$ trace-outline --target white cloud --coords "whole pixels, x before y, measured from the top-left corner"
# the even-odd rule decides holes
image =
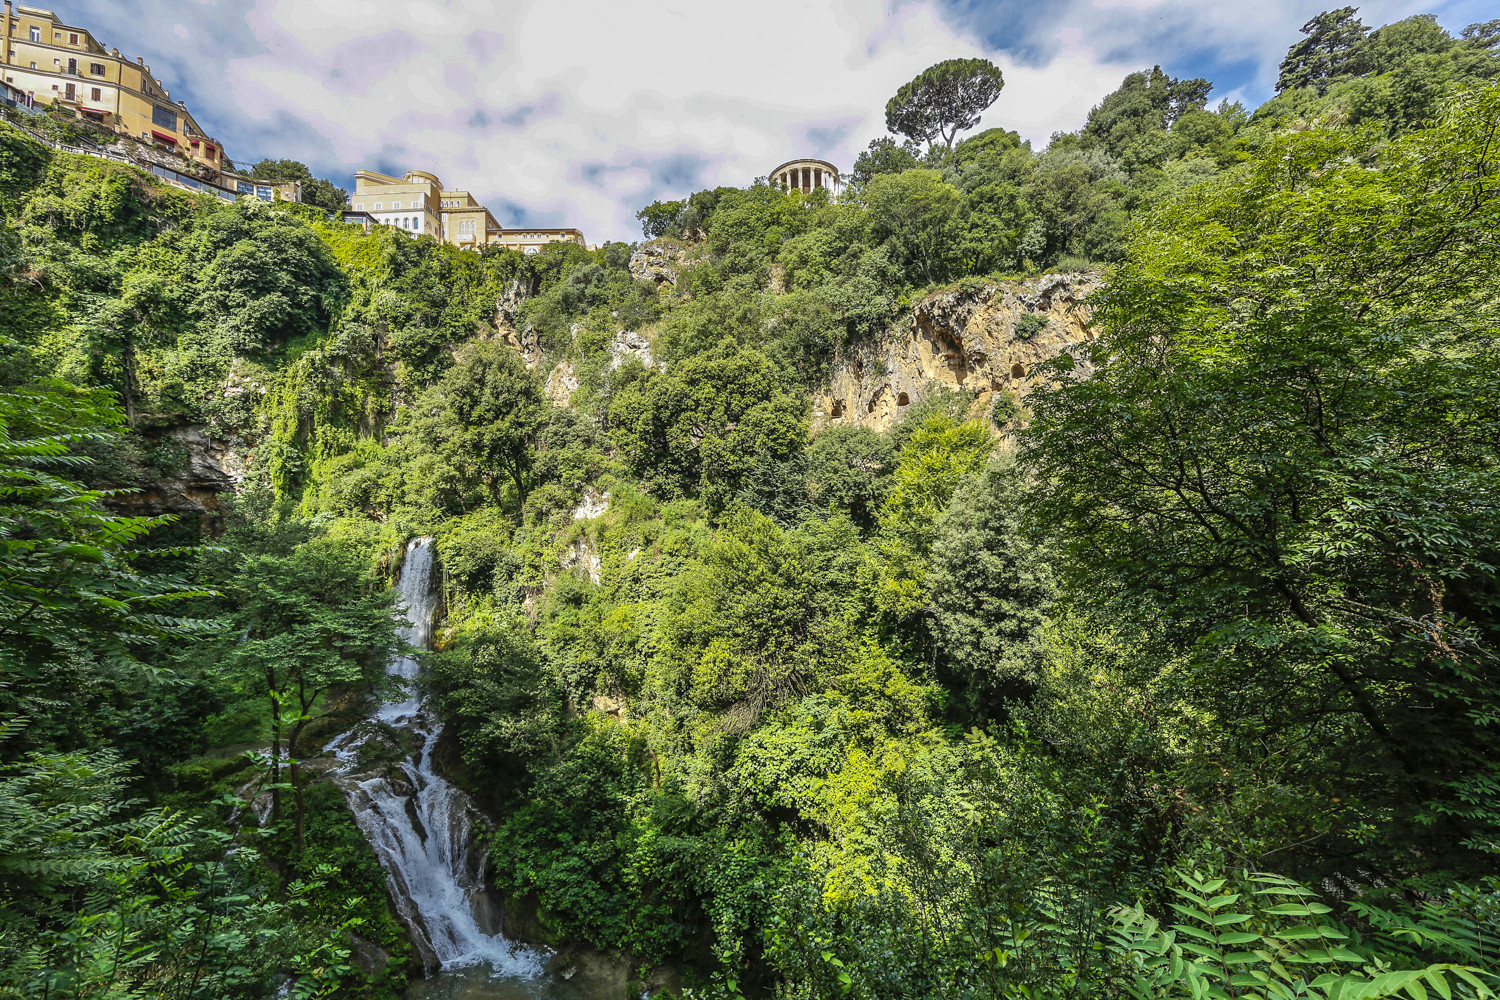
[[[529,218],[578,225],[592,240],[638,237],[633,211],[655,198],[681,196],[703,185],[743,185],[794,155],[821,155],[847,168],[868,139],[883,133],[883,104],[899,85],[938,59],[988,54],[973,38],[953,28],[933,1],[890,6],[885,0],[851,0],[833,5],[802,0],[768,0],[756,5],[703,4],[698,0],[666,0],[650,7],[599,0],[523,0],[499,11],[488,1],[351,3],[346,0],[258,0],[247,14],[257,49],[224,65],[229,98],[243,113],[269,121],[283,112],[303,121],[343,164],[428,169],[486,201],[508,223],[506,204],[519,206]],[[1041,143],[1056,129],[1076,127],[1091,105],[1118,82],[1125,67],[1102,65],[1083,45],[1071,42],[1045,69],[1025,68],[998,56],[1008,87],[982,126],[1006,125]]]
[[[658,197],[678,197],[710,184],[743,185],[792,156],[820,155],[848,168],[868,140],[884,133],[883,105],[900,84],[939,59],[984,54],[1002,67],[1008,85],[980,126],[1015,128],[1040,147],[1054,131],[1077,129],[1091,108],[1130,71],[1161,63],[1172,75],[1206,75],[1220,84],[1215,96],[1243,96],[1252,104],[1270,94],[1278,62],[1304,20],[1330,5],[1327,0],[1064,0],[764,0],[754,5],[677,0],[289,0],[70,0],[75,20],[94,26],[128,53],[142,55],[240,160],[269,156],[301,159],[345,185],[358,166],[428,169],[486,201],[504,222],[577,224],[593,240],[637,237],[633,211]],[[1450,29],[1493,15],[1493,0],[1364,0],[1360,15],[1373,26],[1431,8]],[[158,35],[147,26],[164,22],[173,30]],[[195,44],[181,45],[179,25]]]

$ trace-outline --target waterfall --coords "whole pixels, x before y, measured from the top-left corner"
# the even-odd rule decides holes
[[[339,761],[333,780],[344,793],[356,820],[386,871],[392,897],[428,972],[486,964],[498,974],[531,977],[542,974],[542,955],[506,939],[483,886],[486,855],[474,845],[474,832],[480,816],[467,795],[437,773],[433,757],[443,726],[408,682],[399,700],[387,701],[372,715],[372,721],[406,733],[416,744],[415,752],[397,767],[357,773],[362,749],[385,736],[381,725],[364,724],[339,737],[325,748]],[[433,548],[430,537],[410,541],[397,586],[407,623],[402,636],[412,647],[427,648],[437,603],[432,580]],[[387,673],[409,682],[418,676],[421,664],[410,656],[397,656],[387,665]]]

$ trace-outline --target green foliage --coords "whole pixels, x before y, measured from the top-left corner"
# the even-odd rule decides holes
[[[1248,873],[1242,879],[1206,878],[1178,870],[1171,907],[1184,921],[1164,926],[1139,906],[1119,908],[1115,915],[1114,946],[1128,956],[1130,975],[1125,991],[1138,1000],[1206,996],[1284,997],[1425,997],[1429,988],[1440,996],[1467,995],[1480,998],[1493,996],[1494,977],[1479,969],[1451,963],[1404,968],[1391,966],[1391,957],[1362,948],[1346,929],[1325,918],[1332,911],[1310,890],[1282,876]]]
[[[44,713],[45,686],[52,680],[49,667],[82,655],[112,664],[134,664],[160,642],[188,640],[218,627],[213,621],[172,614],[179,602],[209,595],[178,577],[141,571],[146,557],[184,555],[186,550],[167,548],[152,551],[134,545],[173,520],[169,517],[126,517],[107,512],[100,504],[105,495],[68,477],[87,468],[90,459],[75,452],[86,443],[116,443],[119,412],[95,396],[58,383],[0,392],[0,529],[3,533],[0,582],[0,693],[11,712]]]
[[[863,190],[863,198],[868,207],[872,225],[876,232],[890,238],[910,264],[918,268],[926,283],[933,283],[941,270],[941,259],[949,233],[949,227],[959,210],[961,199],[956,189],[945,183],[939,171],[918,169],[875,177]]]
[[[543,418],[543,403],[538,386],[518,354],[492,341],[480,341],[465,347],[448,373],[425,394],[410,416],[409,430],[423,450],[445,459],[467,479],[483,483],[498,506],[505,486],[513,487],[517,506],[525,506],[534,440]]]
[[[288,971],[291,996],[323,996],[354,976],[346,934],[360,919],[340,919],[340,911],[359,900],[340,901],[321,916],[335,919],[332,927],[303,923],[297,911],[321,884],[315,879],[293,883],[286,901],[267,896],[257,884],[256,854],[247,847],[220,861],[227,837],[160,808],[135,814],[124,794],[128,768],[110,751],[61,755],[34,753],[0,773],[0,997],[104,997],[124,999],[146,995],[176,998],[264,996],[278,971]],[[14,735],[22,723],[0,723],[0,740]]]
[[[1468,500],[1492,491],[1493,379],[1493,175],[1496,91],[1456,103],[1439,129],[1398,140],[1379,154],[1379,171],[1356,162],[1361,137],[1330,130],[1279,136],[1255,170],[1156,214],[1111,282],[1099,313],[1110,333],[1092,354],[1096,378],[1059,364],[1057,384],[1034,393],[1025,460],[1048,487],[1045,509],[1080,564],[1107,572],[1176,621],[1208,672],[1233,659],[1249,705],[1262,704],[1260,691],[1288,686],[1361,722],[1342,737],[1362,749],[1344,757],[1344,772],[1367,796],[1396,796],[1443,820],[1423,833],[1423,855],[1463,865],[1461,843],[1492,838],[1492,816],[1459,804],[1487,782],[1494,734],[1488,713],[1475,707],[1492,696],[1482,674],[1495,607],[1491,580],[1496,524],[1491,511]],[[1298,712],[1274,712],[1263,724],[1297,726]],[[1231,305],[1246,295],[1266,303],[1252,315]],[[1448,185],[1453,175],[1476,178],[1461,196]]]
[[[849,178],[850,185],[861,187],[877,176],[883,174],[898,174],[920,166],[920,152],[918,146],[912,141],[899,145],[889,136],[881,136],[871,141],[868,147],[858,155]]]
[[[1325,93],[1330,83],[1353,72],[1358,65],[1359,55],[1369,29],[1356,17],[1357,7],[1345,7],[1321,13],[1304,24],[1300,30],[1307,38],[1293,45],[1282,63],[1276,89],[1278,93],[1286,90],[1313,87],[1321,94]]]
[[[756,462],[783,458],[801,448],[806,434],[805,405],[790,380],[762,352],[740,348],[726,340],[713,349],[661,371],[622,366],[622,377],[609,404],[610,433],[623,459],[635,471],[674,495],[702,491],[714,504],[724,505]]]
[[[935,64],[901,87],[885,108],[887,131],[904,136],[914,142],[931,143],[939,137],[943,139],[945,149],[951,149],[958,132],[972,128],[986,109],[996,101],[1005,83],[1001,71],[986,59],[952,59]]]
[[[277,160],[266,158],[253,165],[250,176],[257,180],[284,181],[297,181],[301,183],[302,203],[318,207],[329,213],[341,213],[348,205],[348,191],[325,179],[315,178],[307,166],[299,161],[283,159]]]
[[[680,219],[686,206],[686,202],[680,201],[662,202],[658,201],[636,213],[636,217],[641,223],[644,237],[647,241],[665,237],[681,238],[682,233]]]
[[[1021,519],[1025,508],[1024,481],[1012,461],[999,458],[956,492],[932,542],[932,565],[925,581],[932,596],[933,631],[939,646],[960,678],[952,685],[977,700],[991,699],[988,714],[998,714],[1000,707],[993,699],[996,689],[1012,694],[1034,684],[1048,651],[1042,633],[1058,588],[1045,548],[1028,535]]]
[[[861,997],[1482,996],[1495,959],[1496,576],[1494,139],[1500,26],[1479,23],[1455,39],[1425,15],[1367,32],[1347,9],[1313,19],[1266,106],[1207,105],[1208,81],[1132,72],[1082,123],[1038,153],[1005,128],[958,140],[999,92],[999,72],[980,60],[939,63],[892,101],[893,128],[860,155],[843,198],[756,185],[700,191],[637,214],[672,280],[636,282],[630,245],[470,252],[326,219],[340,193],[291,160],[258,164],[259,177],[301,178],[310,205],[225,205],[160,187],[141,170],[45,149],[0,127],[0,445],[7,571],[0,576],[0,706],[28,720],[0,728],[0,973],[13,995],[392,996],[414,964],[377,863],[335,787],[306,758],[393,688],[380,667],[399,647],[387,581],[406,537],[435,537],[444,615],[422,684],[452,737],[434,752],[494,820],[490,859],[511,919],[551,939],[677,963],[712,996]],[[939,284],[994,300],[1021,289],[1005,277],[1092,263],[1107,277],[1078,357],[1028,366],[1027,398],[967,379],[963,392],[921,385],[890,430],[861,427],[847,397],[812,438],[809,399],[878,392],[923,289]],[[263,825],[222,825],[240,790],[273,800]],[[353,967],[351,932],[393,957],[375,982]],[[200,490],[206,457],[246,478],[234,497]],[[1020,309],[1013,346],[1035,352],[1047,315]],[[49,111],[47,134],[88,142],[88,125]],[[204,530],[192,584],[170,574]],[[191,595],[217,623],[171,615]],[[396,739],[370,751],[372,767],[405,753]],[[202,517],[139,517],[170,506]]]

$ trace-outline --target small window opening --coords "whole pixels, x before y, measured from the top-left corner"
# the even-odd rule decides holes
[[[1026,375],[1026,369],[1021,363],[1014,363],[1011,368],[1011,377],[1017,379],[1024,378]]]
[[[910,400],[909,395],[905,392],[901,392],[897,398],[897,403],[898,407],[904,407],[910,405]]]

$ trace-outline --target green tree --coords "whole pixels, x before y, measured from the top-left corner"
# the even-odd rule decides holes
[[[686,207],[686,201],[657,201],[637,212],[635,217],[641,222],[644,239],[651,240],[667,236],[681,237],[682,231],[680,220]]]
[[[348,190],[336,186],[328,180],[315,177],[306,165],[298,161],[284,159],[274,160],[267,158],[256,163],[249,174],[255,180],[286,181],[297,181],[301,183],[302,202],[322,209],[331,213],[340,213],[348,206]]]
[[[726,339],[709,351],[673,364],[665,371],[640,371],[613,394],[608,410],[612,438],[623,459],[639,473],[651,478],[670,494],[702,492],[716,507],[726,504],[752,468],[765,461],[780,461],[801,450],[806,438],[805,403],[793,379],[760,351],[743,349]]]
[[[299,851],[304,845],[307,813],[300,767],[301,738],[309,724],[333,711],[324,698],[332,688],[357,689],[374,687],[384,676],[384,666],[399,649],[398,630],[401,621],[391,592],[376,579],[362,554],[331,538],[313,538],[284,553],[273,551],[247,554],[235,576],[223,587],[235,610],[230,617],[241,638],[228,655],[240,667],[247,685],[265,699],[270,720],[273,820],[281,820],[281,771],[284,748],[296,810],[296,834]]]
[[[918,615],[927,605],[926,579],[937,525],[965,479],[981,468],[996,443],[988,428],[977,422],[960,422],[940,412],[922,421],[902,443],[891,487],[880,510],[877,543],[884,560],[878,568],[877,594],[881,606],[898,622]]]
[[[895,462],[894,448],[888,438],[862,426],[837,425],[824,429],[814,440],[808,452],[807,471],[810,501],[817,509],[841,511],[866,531],[874,526],[877,513],[886,496]]]
[[[1161,164],[1173,151],[1166,133],[1184,116],[1203,109],[1213,85],[1206,79],[1178,79],[1167,76],[1158,65],[1150,71],[1129,74],[1120,86],[1091,111],[1080,135],[1086,144],[1098,145],[1132,171]]]
[[[237,353],[261,353],[292,337],[325,332],[348,298],[348,282],[326,245],[309,226],[286,212],[259,202],[243,202],[211,216],[184,243],[184,264],[194,293],[194,307],[211,322],[226,345]]]
[[[411,418],[410,428],[420,446],[439,454],[469,477],[486,484],[495,503],[499,504],[507,481],[515,490],[518,512],[525,504],[535,438],[542,425],[546,406],[536,381],[517,352],[499,342],[484,339],[463,347],[453,367],[433,386],[424,393]]]
[[[332,914],[334,927],[306,927],[296,915],[322,883],[294,881],[285,900],[272,897],[256,888],[258,855],[246,844],[226,854],[229,836],[204,829],[195,820],[127,798],[130,770],[112,750],[66,753],[32,753],[20,762],[0,766],[0,970],[0,996],[119,1000],[147,996],[176,1000],[263,996],[278,973],[288,973],[291,996],[322,996],[355,978],[348,935],[361,921]],[[0,743],[16,733],[21,724],[0,721]]]
[[[920,166],[920,151],[916,144],[910,140],[901,145],[889,136],[881,136],[871,141],[866,149],[859,154],[849,176],[849,183],[856,187],[866,184],[876,176],[883,174],[897,174]]]
[[[1134,599],[1151,601],[1181,629],[1202,669],[1240,671],[1247,692],[1291,690],[1351,722],[1341,754],[1356,787],[1404,803],[1390,849],[1422,844],[1394,864],[1462,863],[1470,838],[1494,837],[1496,817],[1472,796],[1498,779],[1493,763],[1500,736],[1482,706],[1498,694],[1481,663],[1492,662],[1499,618],[1492,562],[1500,527],[1493,505],[1472,498],[1494,496],[1493,441],[1500,440],[1500,381],[1497,381],[1494,236],[1500,205],[1496,168],[1500,91],[1491,88],[1451,108],[1441,126],[1391,143],[1371,169],[1350,133],[1327,129],[1278,136],[1262,150],[1253,167],[1210,194],[1161,210],[1099,302],[1105,335],[1090,355],[1094,377],[1060,364],[1058,384],[1039,388],[1030,398],[1035,421],[1025,439],[1026,462],[1046,488],[1045,512],[1066,539],[1077,565],[1105,574]],[[1241,707],[1292,705],[1250,693]]]
[[[1307,37],[1292,46],[1281,64],[1276,89],[1278,93],[1290,89],[1313,88],[1321,95],[1338,79],[1358,73],[1362,47],[1369,30],[1357,17],[1357,8],[1351,6],[1324,12],[1307,21],[1300,30]]]
[[[910,262],[918,267],[927,283],[935,282],[942,270],[941,259],[947,248],[951,224],[960,209],[962,200],[957,190],[943,181],[941,173],[935,170],[917,169],[902,173],[876,176],[864,189],[863,198],[870,214],[872,226],[879,235],[889,238]]]
[[[1024,484],[1012,458],[994,459],[984,473],[966,482],[956,493],[933,538],[931,567],[927,575],[933,631],[940,650],[958,673],[958,684],[966,688],[974,708],[996,713],[1001,707],[995,694],[1014,694],[1034,684],[1047,649],[1042,633],[1048,611],[1059,590],[1046,551],[1024,526]]]
[[[901,87],[886,107],[886,123],[889,131],[906,137],[913,142],[933,144],[935,139],[942,138],[945,150],[950,150],[958,133],[977,124],[983,112],[996,101],[1004,85],[1003,76],[998,68],[986,59],[954,59],[935,64]]]
[[[88,488],[71,477],[91,466],[85,447],[119,448],[120,413],[97,395],[54,382],[0,392],[0,604],[0,701],[10,713],[47,714],[70,702],[74,691],[53,688],[52,666],[80,658],[139,667],[142,656],[163,642],[186,642],[219,629],[216,621],[173,615],[178,603],[210,595],[179,576],[145,571],[140,561],[150,556],[184,555],[189,550],[165,548],[155,551],[144,544],[152,532],[173,522],[172,516],[124,517],[105,510],[106,493]]]

